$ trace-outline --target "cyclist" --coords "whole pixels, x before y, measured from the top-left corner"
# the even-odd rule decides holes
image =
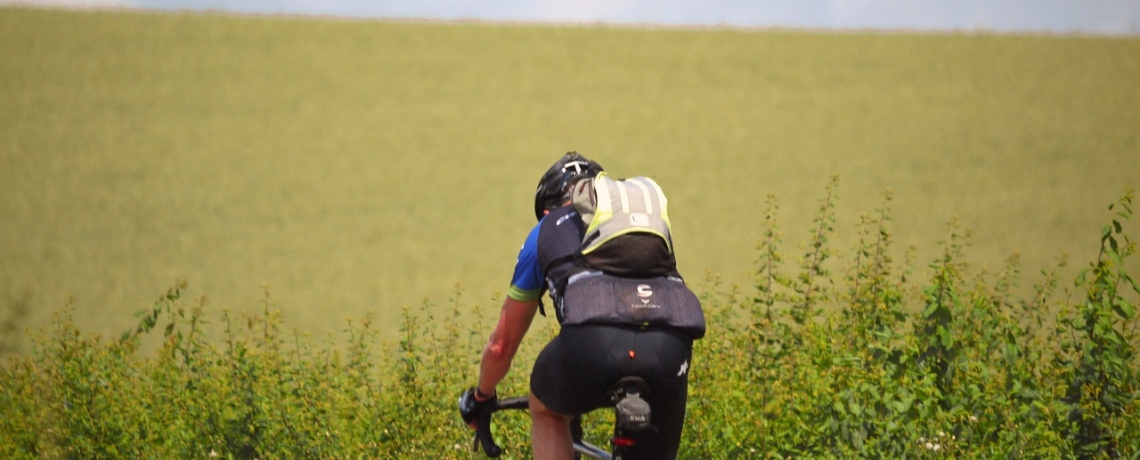
[[[621,377],[633,374],[644,379],[652,389],[645,398],[652,408],[652,426],[630,450],[626,459],[672,459],[676,457],[684,422],[688,378],[693,338],[681,331],[663,327],[592,323],[562,326],[560,333],[540,353],[531,372],[529,404],[532,420],[532,447],[537,460],[557,460],[574,458],[569,422],[573,417],[611,404],[605,391]],[[541,305],[541,296],[549,290],[555,305],[559,307],[559,286],[580,269],[579,252],[585,231],[581,218],[570,204],[570,188],[576,180],[593,177],[603,170],[600,165],[574,152],[569,152],[557,161],[541,178],[535,194],[535,212],[539,222],[529,233],[519,253],[510,287],[495,328],[483,352],[478,385],[464,392],[459,401],[460,417],[474,429],[476,415],[496,398],[496,387],[509,371],[514,356]]]

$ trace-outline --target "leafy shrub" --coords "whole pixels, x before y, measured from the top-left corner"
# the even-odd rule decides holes
[[[836,179],[828,185],[805,252],[789,261],[777,223],[778,203],[769,196],[752,291],[722,284],[714,274],[694,284],[706,306],[711,333],[696,345],[683,458],[929,458],[952,457],[1055,458],[1135,458],[1140,455],[1140,370],[1135,302],[1140,288],[1124,268],[1137,249],[1122,226],[1131,216],[1131,191],[1112,206],[1113,218],[1101,235],[1101,255],[1067,289],[1052,269],[1035,282],[1028,299],[1019,297],[1020,260],[1014,255],[1000,273],[974,273],[964,258],[969,233],[951,220],[942,256],[928,265],[921,283],[910,255],[901,264],[892,259],[888,191],[879,210],[859,222],[860,242],[841,271],[831,266],[838,253],[827,243],[835,228]],[[490,325],[480,308],[462,302],[460,288],[448,307],[405,308],[398,342],[382,342],[370,317],[348,323],[343,337],[316,341],[297,332],[286,333],[267,291],[260,315],[208,314],[203,300],[188,307],[180,297],[187,287],[181,282],[140,315],[138,327],[113,340],[85,334],[74,325],[65,306],[49,331],[42,332],[31,355],[11,357],[0,372],[0,455],[6,458],[470,458],[470,434],[455,415],[455,398],[475,380],[479,355]],[[533,330],[501,392],[523,394],[526,388],[526,367],[557,327],[549,320]],[[503,414],[495,432],[510,459],[529,457],[527,418]],[[613,416],[600,412],[587,417],[587,437],[605,440]],[[220,315],[221,338],[207,338],[204,323]],[[142,352],[141,340],[162,334],[155,352]],[[797,262],[798,274],[789,274],[786,266]]]

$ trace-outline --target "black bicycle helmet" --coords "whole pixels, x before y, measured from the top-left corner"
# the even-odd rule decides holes
[[[537,220],[541,220],[546,211],[556,209],[562,205],[568,197],[569,185],[580,177],[591,178],[603,171],[602,167],[597,163],[573,151],[567,153],[551,166],[541,178],[535,194],[535,211]]]

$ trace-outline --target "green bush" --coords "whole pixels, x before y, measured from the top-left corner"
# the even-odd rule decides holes
[[[1051,271],[1044,271],[1024,299],[1016,255],[1000,273],[974,272],[964,257],[969,235],[954,219],[949,223],[942,256],[920,271],[909,254],[901,263],[893,259],[888,192],[880,209],[859,223],[859,243],[846,258],[828,244],[835,229],[836,179],[829,186],[800,257],[788,257],[778,225],[776,199],[769,196],[752,289],[724,285],[713,275],[693,283],[707,308],[710,334],[696,345],[683,458],[1137,458],[1140,454],[1140,366],[1135,305],[1140,288],[1123,267],[1137,249],[1122,226],[1131,216],[1131,191],[1110,207],[1113,216],[1101,235],[1101,255],[1068,287]],[[64,307],[29,355],[13,357],[2,367],[0,453],[4,458],[471,458],[470,434],[456,417],[455,397],[475,380],[479,355],[491,324],[486,313],[462,300],[459,287],[448,307],[404,308],[399,342],[382,342],[370,318],[349,322],[342,336],[319,340],[284,330],[267,291],[260,314],[207,313],[204,299],[187,306],[181,297],[187,286],[181,282],[140,315],[138,327],[113,340],[80,332]],[[536,325],[501,392],[524,394],[529,362],[557,329],[551,320]],[[527,418],[503,413],[496,434],[510,459],[529,457]],[[587,417],[587,436],[603,441],[612,416],[603,411]],[[221,337],[206,337],[206,321],[220,319]],[[140,344],[161,334],[161,342],[153,352]]]

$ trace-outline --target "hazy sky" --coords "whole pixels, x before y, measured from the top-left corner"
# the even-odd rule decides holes
[[[494,0],[97,0],[0,0],[0,4],[27,3],[74,6],[112,6],[168,10],[216,10],[245,13],[326,15],[373,18],[417,18],[455,20],[529,21],[587,23],[635,23],[708,26],[723,25],[746,27],[912,29],[933,30],[990,30],[1008,32],[1030,32],[1034,31],[1140,35],[1140,0]]]

